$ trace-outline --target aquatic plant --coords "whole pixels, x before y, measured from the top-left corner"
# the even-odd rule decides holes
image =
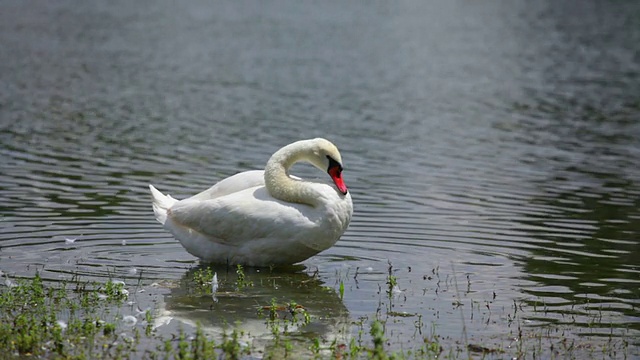
[[[209,335],[201,324],[191,325],[183,323],[173,333],[160,335],[154,325],[156,314],[152,309],[138,310],[132,315],[127,314],[131,301],[125,282],[111,280],[101,283],[80,281],[77,277],[61,282],[45,283],[37,272],[33,278],[8,281],[9,286],[0,287],[0,353],[7,357],[27,357],[73,359],[93,358],[114,359],[241,359],[245,358],[290,359],[306,358],[323,359],[450,359],[509,357],[521,358],[616,358],[633,357],[637,349],[632,338],[612,334],[603,344],[563,336],[570,330],[562,325],[534,327],[524,326],[523,314],[543,314],[548,311],[547,306],[535,301],[515,301],[502,315],[508,330],[504,335],[512,341],[506,343],[491,337],[449,338],[439,334],[436,320],[426,320],[424,314],[393,310],[393,301],[400,301],[392,295],[402,276],[389,264],[387,275],[382,279],[381,300],[389,303],[374,313],[354,319],[342,330],[345,337],[327,338],[304,329],[319,324],[320,319],[312,314],[303,303],[293,300],[283,301],[273,298],[268,303],[257,306],[257,317],[263,319],[269,335],[269,339],[261,338],[262,346],[256,346],[250,334],[239,325],[225,327],[219,336]],[[461,291],[456,287],[456,300],[451,306],[451,311],[459,311],[467,321],[474,321],[475,317],[491,316],[500,310],[490,307],[497,294],[491,294],[488,299],[463,301]],[[205,267],[194,271],[186,286],[197,290],[192,296],[210,293],[214,272]],[[251,282],[244,276],[242,268],[235,268],[239,280],[219,284],[226,295],[230,286],[239,291],[251,291]],[[604,328],[602,309],[595,308],[588,315],[593,328]],[[394,333],[392,325],[405,322],[412,324],[413,333]],[[348,297],[343,277],[338,276],[336,283],[339,298]],[[467,290],[474,280],[467,275]],[[457,280],[453,278],[443,282],[456,284]],[[434,268],[434,280],[438,277]]]

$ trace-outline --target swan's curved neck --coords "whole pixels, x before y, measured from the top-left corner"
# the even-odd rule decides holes
[[[314,189],[303,181],[294,179],[289,176],[289,170],[295,163],[307,160],[306,156],[306,148],[304,142],[296,142],[282,148],[272,155],[266,165],[264,175],[265,185],[271,196],[280,200],[288,202],[306,204],[315,206],[317,202],[317,195]]]

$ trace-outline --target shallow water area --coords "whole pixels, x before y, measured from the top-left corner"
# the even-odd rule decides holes
[[[51,283],[77,276],[89,280],[124,279],[132,297],[131,316],[137,308],[158,307],[159,331],[167,334],[200,321],[213,335],[236,321],[264,343],[270,336],[257,312],[274,298],[280,303],[294,301],[306,307],[315,321],[294,331],[301,342],[314,337],[349,342],[377,316],[385,320],[391,349],[409,349],[434,334],[454,352],[473,352],[465,343],[515,353],[518,339],[545,339],[545,355],[571,344],[577,357],[608,345],[632,358],[640,355],[640,62],[638,56],[640,3],[634,1],[571,3],[516,1],[498,4],[455,1],[345,4],[331,1],[316,4],[295,2],[156,3],[152,6],[127,2],[5,2],[0,7],[0,190],[0,285],[38,272]],[[253,286],[238,290],[236,269],[215,266],[221,285],[216,297],[192,292],[190,278],[203,266],[154,221],[147,184],[178,198],[188,197],[237,172],[262,168],[272,152],[293,141],[318,136],[327,137],[340,148],[355,209],[350,228],[335,246],[290,269],[244,269]],[[301,176],[324,176],[314,169],[296,164],[294,173]]]

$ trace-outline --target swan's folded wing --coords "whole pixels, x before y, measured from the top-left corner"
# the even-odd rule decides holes
[[[209,200],[224,196],[250,188],[262,185],[264,185],[264,170],[252,170],[236,174],[220,181],[218,183],[206,190],[188,199],[193,200]]]
[[[228,245],[241,244],[246,241],[277,236],[283,238],[294,235],[316,225],[316,219],[310,218],[308,213],[300,210],[307,206],[298,204],[286,204],[265,195],[264,187],[257,187],[239,192],[230,195],[203,201],[189,200],[178,202],[169,211],[170,217],[176,225],[183,226],[207,236],[210,240]]]

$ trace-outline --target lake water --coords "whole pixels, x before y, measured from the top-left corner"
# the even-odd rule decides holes
[[[31,277],[37,269],[51,282],[77,275],[87,279],[124,278],[136,284],[170,283],[145,292],[170,317],[217,327],[224,320],[261,328],[254,305],[268,305],[271,298],[293,299],[324,318],[313,331],[329,338],[337,324],[372,320],[372,314],[387,314],[391,348],[407,348],[415,341],[418,317],[445,339],[468,337],[469,342],[511,347],[519,329],[567,329],[550,337],[553,344],[564,340],[595,342],[640,336],[640,26],[640,1],[494,1],[311,2],[307,1],[164,2],[94,1],[9,1],[0,3],[0,270],[10,277]],[[272,152],[297,139],[324,136],[340,147],[355,210],[351,226],[335,246],[292,269],[273,272],[247,269],[255,285],[242,297],[223,293],[216,303],[192,295],[181,286],[200,263],[156,223],[150,205],[149,182],[176,197],[187,197],[236,172],[262,168]],[[222,283],[233,284],[235,272],[217,269]],[[386,281],[390,271],[399,286],[388,298]],[[296,174],[318,176],[314,169],[296,165]],[[640,342],[633,340],[626,351],[639,357]],[[342,300],[338,292],[341,281],[346,286]],[[388,316],[401,311],[415,316]]]

